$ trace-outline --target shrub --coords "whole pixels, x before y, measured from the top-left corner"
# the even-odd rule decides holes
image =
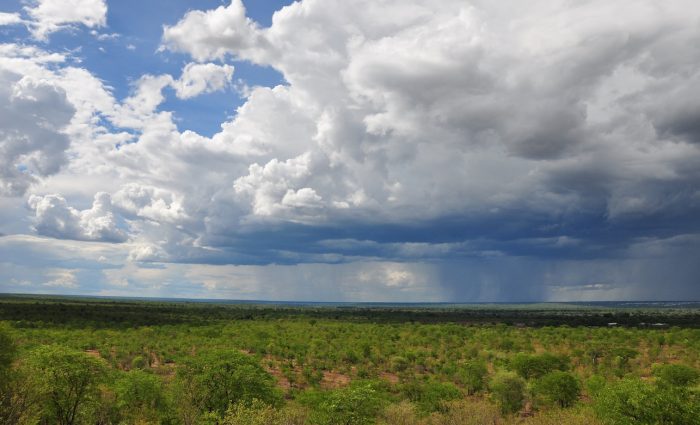
[[[510,413],[514,413],[518,411],[522,408],[524,400],[524,395],[525,383],[521,378],[514,374],[510,373],[499,373],[493,377],[489,385],[493,397],[498,404],[502,413],[506,414]]]
[[[384,404],[382,395],[373,383],[363,382],[356,382],[345,388],[329,391],[313,391],[305,393],[300,397],[300,401],[311,408],[310,423],[320,425],[365,425],[374,424],[377,416]]]
[[[389,425],[415,425],[419,424],[415,405],[407,401],[401,401],[401,402],[387,406],[382,415],[382,424]]]
[[[696,384],[700,378],[700,372],[696,369],[685,365],[675,364],[668,364],[666,365],[655,365],[653,368],[653,375],[663,384],[680,387],[688,387]]]
[[[471,395],[484,390],[485,378],[488,372],[486,365],[482,362],[478,361],[470,361],[461,368],[459,372],[459,376],[460,380],[464,385],[467,390],[467,393]]]
[[[409,362],[405,357],[399,356],[395,356],[391,358],[391,366],[394,371],[399,372],[405,371],[408,367],[409,366]]]
[[[242,403],[232,404],[227,410],[225,417],[219,423],[219,425],[301,425],[306,423],[306,412],[297,408],[285,408],[279,410],[257,399],[247,404]]]
[[[513,368],[522,378],[529,379],[538,378],[554,370],[568,370],[569,366],[569,359],[566,357],[558,356],[548,353],[544,353],[540,355],[530,355],[520,353],[515,356],[511,363]]]
[[[70,425],[75,423],[88,422],[91,414],[98,403],[99,393],[98,386],[104,379],[106,372],[106,366],[102,360],[95,358],[84,353],[59,346],[41,346],[30,353],[27,359],[26,364],[28,375],[32,380],[32,387],[36,390],[41,410],[42,423],[50,423],[62,425]]]
[[[572,375],[566,372],[558,371],[554,371],[545,375],[536,382],[534,388],[537,395],[542,398],[551,403],[555,403],[562,407],[570,407],[577,399],[580,393],[581,386],[578,380]]]
[[[700,424],[700,401],[697,394],[675,387],[668,386],[660,388],[636,378],[628,378],[606,386],[596,398],[595,409],[599,418],[606,424],[623,425],[681,424],[688,425],[695,425]]]
[[[8,382],[9,373],[16,354],[16,348],[13,341],[10,336],[9,331],[0,325],[0,386]]]
[[[194,357],[188,358],[178,370],[178,380],[180,393],[186,406],[200,412],[213,412],[221,416],[225,414],[227,407],[232,403],[250,403],[256,399],[268,404],[275,405],[280,401],[281,396],[275,385],[275,380],[269,373],[264,370],[254,358],[239,352],[226,350],[206,353]]]
[[[426,412],[445,411],[447,402],[458,399],[462,397],[462,393],[458,387],[451,383],[431,381],[424,384],[419,397],[416,401],[420,409]]]
[[[137,419],[157,421],[160,411],[166,409],[165,400],[162,389],[162,383],[159,377],[139,370],[133,370],[122,375],[116,382],[114,388],[116,399],[116,406],[123,418],[128,418],[130,423],[135,423]]]
[[[445,412],[433,414],[430,418],[429,425],[474,425],[495,424],[500,423],[500,416],[498,408],[492,404],[484,400],[461,400],[447,403]]]

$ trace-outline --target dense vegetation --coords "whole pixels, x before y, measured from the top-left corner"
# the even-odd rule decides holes
[[[283,306],[6,297],[0,298],[0,424],[525,424],[700,424],[700,333],[697,308],[654,309],[545,305],[528,306],[422,307]]]

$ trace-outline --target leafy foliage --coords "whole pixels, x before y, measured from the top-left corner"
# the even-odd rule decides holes
[[[26,363],[34,387],[38,393],[39,404],[43,407],[40,414],[43,421],[63,425],[81,424],[95,407],[99,395],[98,386],[104,379],[106,375],[106,365],[100,360],[78,351],[55,345],[38,347],[29,354]]]
[[[675,364],[670,364],[660,365],[656,364],[653,369],[653,373],[661,383],[679,387],[687,387],[695,385],[700,379],[700,371],[687,365]]]
[[[460,380],[465,387],[468,394],[473,395],[483,390],[485,386],[485,379],[488,373],[487,365],[483,361],[473,360],[468,362],[462,367],[460,368],[459,375]]]
[[[114,390],[116,398],[116,407],[119,412],[119,416],[130,423],[136,423],[139,421],[145,421],[156,422],[163,416],[165,416],[165,412],[169,407],[165,398],[162,380],[156,375],[139,370],[133,370],[121,375],[114,383]]]
[[[559,356],[548,353],[544,353],[540,355],[521,354],[516,355],[512,361],[512,367],[521,377],[528,379],[539,378],[552,371],[557,370],[568,370],[569,366],[569,359],[564,356]]]
[[[536,394],[551,403],[555,403],[562,407],[568,407],[572,406],[580,394],[581,386],[577,378],[569,373],[560,371],[553,371],[538,379],[534,386]]]
[[[234,350],[223,350],[203,353],[187,359],[178,371],[178,379],[181,386],[183,401],[201,412],[210,412],[223,416],[230,404],[241,403],[246,404],[251,403],[255,400],[274,405],[280,401],[280,395],[275,386],[274,378],[260,366],[258,362],[252,357]]]
[[[525,382],[519,377],[511,373],[504,372],[494,376],[489,385],[493,397],[497,402],[502,412],[506,414],[510,413],[514,413],[518,411],[522,408],[525,397]]]
[[[607,386],[598,396],[596,400],[596,411],[600,419],[607,424],[624,425],[680,424],[693,425],[700,424],[700,399],[696,393],[686,391],[682,389],[670,387],[658,387],[636,378],[628,378]]]
[[[373,424],[384,403],[381,392],[371,382],[359,382],[351,385],[349,387],[325,392],[316,392],[308,393],[302,398],[302,402],[311,407],[312,411],[310,418],[311,424],[324,425],[366,425]]]
[[[407,395],[408,399],[416,404],[420,411],[427,412],[444,411],[447,402],[461,398],[462,394],[461,390],[452,383],[433,381],[425,381],[427,382],[412,381],[404,385],[402,392]]]
[[[515,309],[495,307],[459,308],[416,308],[294,307],[181,303],[9,298],[0,296],[0,318],[11,319],[0,324],[0,368],[5,377],[0,383],[0,424],[62,424],[51,405],[52,387],[60,394],[67,380],[45,378],[55,369],[68,374],[88,376],[73,424],[121,425],[126,424],[207,425],[268,423],[278,425],[354,423],[430,425],[500,423],[545,424],[648,423],[691,423],[697,415],[697,371],[700,364],[700,328],[538,326],[546,323],[569,324],[632,320],[663,314],[655,311],[557,310],[551,307]],[[668,310],[659,322],[682,323],[700,317],[691,310]],[[639,392],[623,391],[630,376],[641,376]],[[586,397],[574,404],[582,381],[586,383]],[[57,349],[67,355],[40,353]],[[510,416],[520,410],[526,418]]]

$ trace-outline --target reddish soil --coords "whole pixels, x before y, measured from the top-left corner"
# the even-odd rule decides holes
[[[350,382],[350,377],[346,375],[339,373],[331,371],[323,371],[323,378],[321,382],[321,387],[325,389],[330,389],[339,388],[348,385]]]
[[[398,375],[392,373],[386,372],[380,372],[379,375],[380,378],[392,384],[395,384],[399,383],[399,379]]]

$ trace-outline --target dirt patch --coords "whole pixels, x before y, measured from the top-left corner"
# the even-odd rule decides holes
[[[150,355],[150,367],[155,368],[159,368],[161,364],[160,360],[158,356],[155,352],[151,352]]]
[[[273,368],[266,368],[267,371],[276,379],[278,387],[282,388],[286,393],[290,390],[292,386],[290,382],[279,369]]]
[[[346,386],[350,383],[350,377],[346,375],[339,373],[331,371],[323,371],[323,377],[321,383],[321,387],[325,389],[329,389],[338,388]]]
[[[398,375],[392,373],[386,372],[380,372],[379,375],[380,378],[392,384],[398,384],[400,379],[399,379]]]
[[[97,358],[101,358],[101,355],[99,351],[91,349],[92,350],[87,350],[83,351],[88,355]]]

